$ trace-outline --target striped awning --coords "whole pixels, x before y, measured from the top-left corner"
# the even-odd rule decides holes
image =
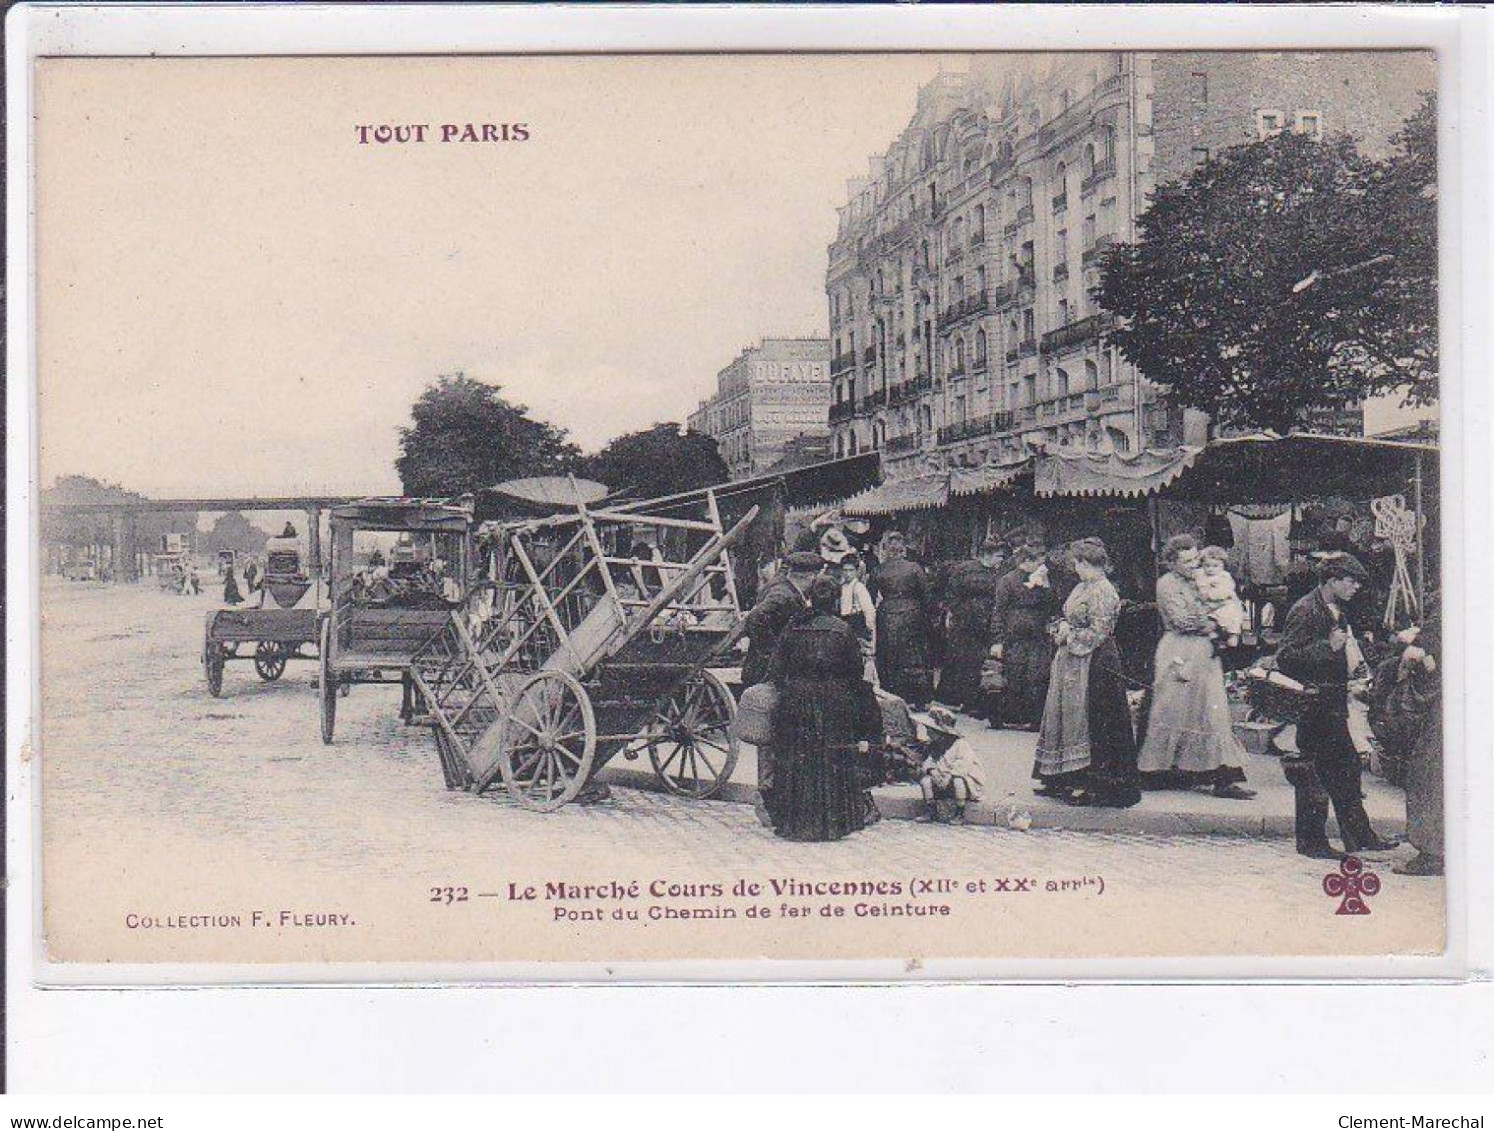
[[[983,466],[975,468],[955,468],[950,471],[950,495],[954,497],[964,497],[994,493],[1008,488],[1021,476],[1032,471],[1033,463],[1030,458],[1012,464]]]

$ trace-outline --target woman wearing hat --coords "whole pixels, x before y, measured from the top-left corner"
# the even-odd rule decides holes
[[[838,616],[840,586],[821,575],[810,582],[805,593],[811,608],[783,633],[774,660],[770,679],[779,692],[772,718],[774,782],[768,809],[777,836],[800,841],[833,841],[863,828],[875,811],[863,789],[858,770],[872,743],[881,741],[881,714],[870,687],[863,681],[860,645],[850,627]]]
[[[885,559],[875,576],[878,599],[876,631],[876,667],[881,687],[921,710],[931,699],[933,690],[930,651],[933,623],[929,583],[924,569],[906,558],[906,540],[902,532],[892,531],[885,537]]]
[[[1070,544],[1067,555],[1079,580],[1064,602],[1033,774],[1042,782],[1042,792],[1074,804],[1124,808],[1138,803],[1141,796],[1137,781],[1137,753],[1115,634],[1121,598],[1107,577],[1111,561],[1101,540],[1087,537]]]

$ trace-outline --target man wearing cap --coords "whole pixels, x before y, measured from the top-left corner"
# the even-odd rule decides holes
[[[983,714],[985,697],[980,687],[980,671],[991,643],[990,617],[1004,562],[1004,548],[996,539],[988,537],[982,544],[977,558],[954,563],[945,574],[941,588],[947,650],[936,693],[937,699],[973,715]]]
[[[1301,760],[1290,777],[1296,793],[1296,851],[1308,857],[1327,859],[1339,857],[1327,840],[1326,822],[1331,799],[1346,853],[1387,849],[1396,845],[1374,833],[1362,803],[1360,758],[1349,729],[1349,684],[1353,674],[1352,658],[1358,651],[1345,609],[1368,579],[1361,562],[1346,552],[1326,555],[1317,565],[1318,585],[1293,605],[1286,620],[1277,660],[1282,673],[1305,684],[1315,692],[1305,705],[1296,731]]]

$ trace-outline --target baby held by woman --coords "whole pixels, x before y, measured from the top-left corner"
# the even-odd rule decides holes
[[[1238,646],[1245,621],[1245,608],[1238,596],[1234,580],[1227,569],[1227,552],[1219,546],[1207,546],[1201,553],[1200,566],[1194,577],[1195,585],[1224,642],[1231,648]]]

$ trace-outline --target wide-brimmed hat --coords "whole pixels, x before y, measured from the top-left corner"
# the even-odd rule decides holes
[[[785,560],[786,567],[792,571],[805,572],[816,572],[822,568],[823,562],[818,554],[806,551],[796,551],[789,554]]]
[[[841,530],[835,527],[828,527],[822,534],[819,540],[819,555],[826,562],[837,564],[847,556],[856,552]]]

